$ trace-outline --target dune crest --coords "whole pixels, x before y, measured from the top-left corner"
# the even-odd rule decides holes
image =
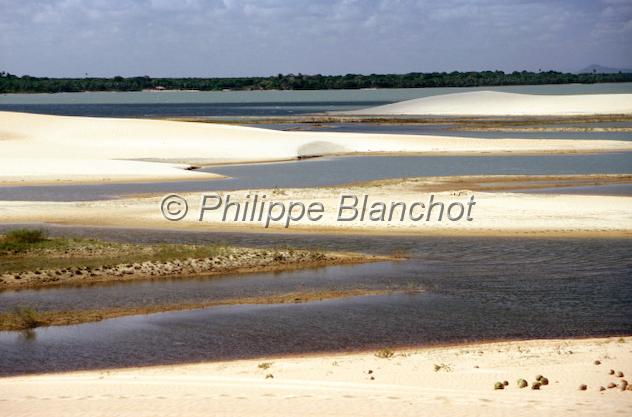
[[[198,166],[225,163],[263,162],[299,159],[316,156],[384,153],[399,154],[511,154],[600,152],[632,150],[632,142],[603,140],[507,139],[488,139],[419,135],[376,134],[316,132],[288,132],[249,127],[159,120],[56,116],[7,112],[0,112],[0,125],[2,129],[0,139],[0,184],[25,183],[131,181],[135,180],[196,179],[208,178],[213,175],[186,170],[192,166]]]
[[[420,98],[344,113],[360,115],[435,115],[458,116],[549,116],[572,115],[625,114],[632,114],[632,94],[539,95],[511,93],[492,91],[475,91],[461,93],[447,94]]]

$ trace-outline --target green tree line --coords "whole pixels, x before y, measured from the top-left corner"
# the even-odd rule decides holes
[[[198,78],[153,78],[148,76],[100,78],[89,77],[81,78],[56,78],[24,76],[18,76],[0,71],[0,93],[47,93],[93,91],[138,91],[152,89],[215,91],[224,90],[301,90],[334,89],[391,88],[458,87],[555,84],[580,83],[632,82],[632,73],[601,74],[597,73],[575,74],[552,71],[540,72],[517,71],[510,73],[499,71],[483,71],[479,72],[449,72],[394,74],[376,74],[318,75],[291,74],[266,77]]]

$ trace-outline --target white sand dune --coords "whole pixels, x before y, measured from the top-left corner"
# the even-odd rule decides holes
[[[189,416],[439,416],[620,416],[632,413],[632,391],[621,391],[620,387],[600,391],[599,387],[614,383],[620,386],[623,379],[609,374],[609,369],[621,371],[627,376],[632,374],[631,337],[606,339],[522,341],[396,351],[391,359],[377,358],[373,352],[348,354],[324,354],[305,357],[278,358],[129,369],[95,371],[7,378],[0,379],[0,416],[55,416],[59,417],[82,416]],[[531,384],[540,373],[549,379],[549,384],[538,390],[517,387],[517,379],[524,378]],[[510,383],[505,390],[493,390],[494,382],[505,380]],[[261,362],[269,362],[269,369],[258,368]],[[579,384],[587,384],[587,390],[579,391]],[[437,372],[434,365],[444,365]]]
[[[440,95],[409,100],[386,105],[373,107],[344,113],[358,115],[426,115],[449,116],[551,116],[574,115],[627,114],[632,114],[632,94],[559,95],[543,95],[521,94],[492,91],[469,92]]]
[[[367,153],[484,154],[511,154],[615,151],[632,150],[632,142],[603,140],[595,141],[580,140],[484,139],[454,137],[313,132],[285,132],[237,126],[157,120],[119,119],[39,115],[9,112],[0,112],[0,183],[28,182],[133,180],[140,179],[194,179],[212,176],[182,169],[190,165],[288,160],[310,156]],[[156,163],[166,163],[163,167]],[[125,163],[120,160],[134,161]]]
[[[68,183],[123,182],[133,181],[137,182],[163,180],[167,181],[201,179],[222,178],[221,175],[203,172],[189,171],[189,165],[125,160],[78,159],[60,158],[0,158],[0,183],[19,185]]]

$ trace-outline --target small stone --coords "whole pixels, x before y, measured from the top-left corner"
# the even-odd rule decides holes
[[[543,375],[538,375],[535,377],[536,381],[540,381],[543,377]]]
[[[549,384],[549,380],[545,377],[544,377],[540,379],[541,384],[543,385],[547,385]]]
[[[610,375],[614,375],[615,373],[616,372],[612,369],[610,369],[609,373]]]
[[[587,390],[587,386],[586,384],[582,384],[579,386],[579,390],[583,391]]]
[[[616,374],[616,376],[621,378],[624,377],[624,373],[620,371],[619,370]]]
[[[608,389],[611,389],[616,387],[618,385],[614,383],[609,383],[607,386]]]
[[[506,386],[510,385],[509,384],[509,382],[505,380],[504,382],[503,380],[503,385]]]
[[[372,374],[373,372],[373,370],[368,370],[368,374]]]
[[[375,377],[373,376],[370,377],[371,380],[375,380]]]
[[[504,388],[504,386],[502,382],[496,382],[494,386],[494,389],[497,390],[503,390]]]
[[[605,387],[601,386],[600,385],[599,391],[604,391],[607,389]]]
[[[517,382],[518,387],[520,388],[524,388],[528,386],[528,382],[524,379],[519,379]]]
[[[538,381],[536,382],[535,382],[531,385],[531,389],[534,390],[540,390],[540,388],[542,384]]]
[[[596,365],[600,365],[601,363],[601,361],[597,360],[595,360],[594,363]]]

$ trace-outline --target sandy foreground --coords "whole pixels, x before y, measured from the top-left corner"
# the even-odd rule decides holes
[[[621,382],[632,374],[632,337],[577,340],[520,341],[444,347],[397,350],[391,359],[377,358],[374,353],[322,354],[304,357],[269,358],[224,362],[4,378],[0,379],[0,416],[270,416],[289,415],[312,416],[417,416],[422,415],[445,416],[534,416],[615,416],[632,414],[632,390],[620,391]],[[538,374],[547,377],[550,383],[539,390],[517,388],[517,379],[524,378],[531,384]],[[494,390],[495,381],[509,381],[505,390]],[[611,369],[625,373],[623,378],[608,374]],[[600,386],[607,387],[610,382],[618,386],[600,391]],[[580,384],[587,384],[587,390],[579,391]],[[267,369],[259,368],[264,363],[269,364]]]
[[[457,188],[459,177],[429,177],[374,182],[327,188],[268,190],[247,190],[223,192],[185,193],[178,195],[188,203],[186,215],[179,221],[167,221],[160,207],[175,213],[182,208],[178,203],[170,207],[164,206],[163,195],[88,202],[3,202],[0,206],[0,216],[4,223],[29,223],[40,222],[96,226],[170,228],[187,230],[266,231],[299,231],[432,234],[448,233],[469,235],[502,234],[520,235],[541,234],[577,235],[581,234],[630,236],[632,232],[632,196],[598,196],[475,191]],[[342,196],[351,196],[343,205],[353,204],[353,197],[357,198],[357,217],[349,221],[340,221]],[[384,203],[387,209],[384,221],[370,219],[370,206],[374,203]],[[312,222],[306,211],[314,202],[323,205],[322,218]],[[442,202],[444,207],[443,217],[439,222],[440,206],[428,211],[431,195],[435,202]],[[402,202],[406,209],[396,208],[389,222],[388,218],[392,202]],[[228,208],[223,218],[228,199],[240,205],[240,215],[235,222],[236,204]],[[447,216],[449,207],[453,202],[458,204],[449,212],[455,217],[462,212],[458,221],[450,221]],[[291,208],[292,203],[302,203],[306,208],[305,215],[299,218],[300,207]],[[365,218],[360,218],[364,196],[368,202]],[[348,218],[354,215],[354,210],[344,209],[341,217]],[[492,183],[501,181],[505,176],[488,177]],[[202,204],[203,195],[214,196]],[[256,210],[253,203],[255,194],[259,200]],[[420,220],[413,219],[425,211],[425,217]],[[427,209],[422,208],[414,203],[423,203]],[[271,201],[277,204],[270,212]],[[203,206],[207,208],[199,221]],[[217,209],[209,210],[218,204],[222,203]],[[267,205],[261,205],[264,197]],[[290,211],[296,220],[290,219]],[[249,209],[244,208],[249,201]]]
[[[547,95],[522,94],[491,91],[470,92],[440,95],[409,100],[392,104],[368,108],[344,113],[358,115],[429,115],[464,116],[554,116],[612,114],[632,114],[632,94]]]
[[[186,170],[192,166],[222,163],[253,162],[288,160],[311,156],[382,153],[403,154],[508,154],[610,152],[632,150],[632,142],[603,140],[503,139],[483,139],[455,137],[314,132],[285,132],[237,126],[158,120],[122,119],[38,115],[0,111],[0,185],[37,183],[171,180],[192,180],[219,177],[215,174]]]

